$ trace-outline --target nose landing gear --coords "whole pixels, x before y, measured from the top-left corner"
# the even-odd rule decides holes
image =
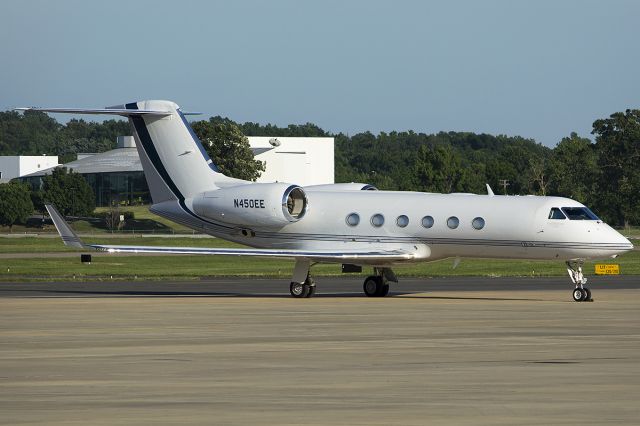
[[[575,287],[572,293],[573,300],[577,302],[589,301],[593,301],[590,289],[589,289],[583,285],[587,283],[587,278],[583,274],[582,270],[582,266],[584,262],[580,260],[566,262],[568,274]]]

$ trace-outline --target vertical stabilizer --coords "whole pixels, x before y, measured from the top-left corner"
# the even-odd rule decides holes
[[[170,101],[158,100],[150,100],[97,109],[73,108],[16,108],[23,111],[32,110],[59,113],[88,114],[105,114],[125,116],[129,119],[133,134],[152,198],[154,204],[172,200],[183,201],[200,193],[217,189],[223,186],[242,184],[247,182],[225,176],[220,173],[210,158],[177,104]]]
[[[127,110],[158,110],[170,112],[166,116],[129,114],[129,119],[139,154],[154,204],[170,200],[184,200],[202,192],[217,189],[220,182],[230,179],[218,172],[216,167],[208,155],[183,114],[175,103],[168,101],[143,101],[124,105]]]

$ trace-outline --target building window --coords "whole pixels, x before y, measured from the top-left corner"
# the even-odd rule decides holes
[[[402,228],[406,227],[409,223],[409,218],[405,215],[399,215],[396,221],[397,226]]]
[[[374,214],[371,218],[371,224],[375,227],[379,227],[383,225],[384,223],[384,216],[381,214]]]
[[[431,228],[434,224],[434,220],[432,216],[424,216],[421,221],[421,225],[425,228]]]
[[[459,225],[459,220],[457,217],[453,216],[447,219],[447,226],[451,229],[456,229]]]
[[[485,225],[485,220],[481,217],[477,217],[473,219],[472,224],[473,228],[477,230],[483,229]]]
[[[360,218],[358,214],[356,213],[350,213],[346,218],[346,223],[350,226],[356,226],[359,224]]]

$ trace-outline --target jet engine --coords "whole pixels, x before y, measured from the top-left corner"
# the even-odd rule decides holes
[[[298,221],[305,215],[308,205],[307,197],[304,190],[300,186],[284,183],[255,183],[204,192],[193,198],[193,209],[197,214],[213,220],[230,224],[251,227],[255,226],[280,227]]]

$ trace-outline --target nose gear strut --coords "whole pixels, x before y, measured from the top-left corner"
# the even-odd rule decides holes
[[[593,301],[590,289],[584,286],[587,282],[587,278],[583,276],[582,267],[585,261],[581,260],[575,260],[566,262],[568,274],[575,287],[572,293],[573,300],[577,302],[588,301]]]

